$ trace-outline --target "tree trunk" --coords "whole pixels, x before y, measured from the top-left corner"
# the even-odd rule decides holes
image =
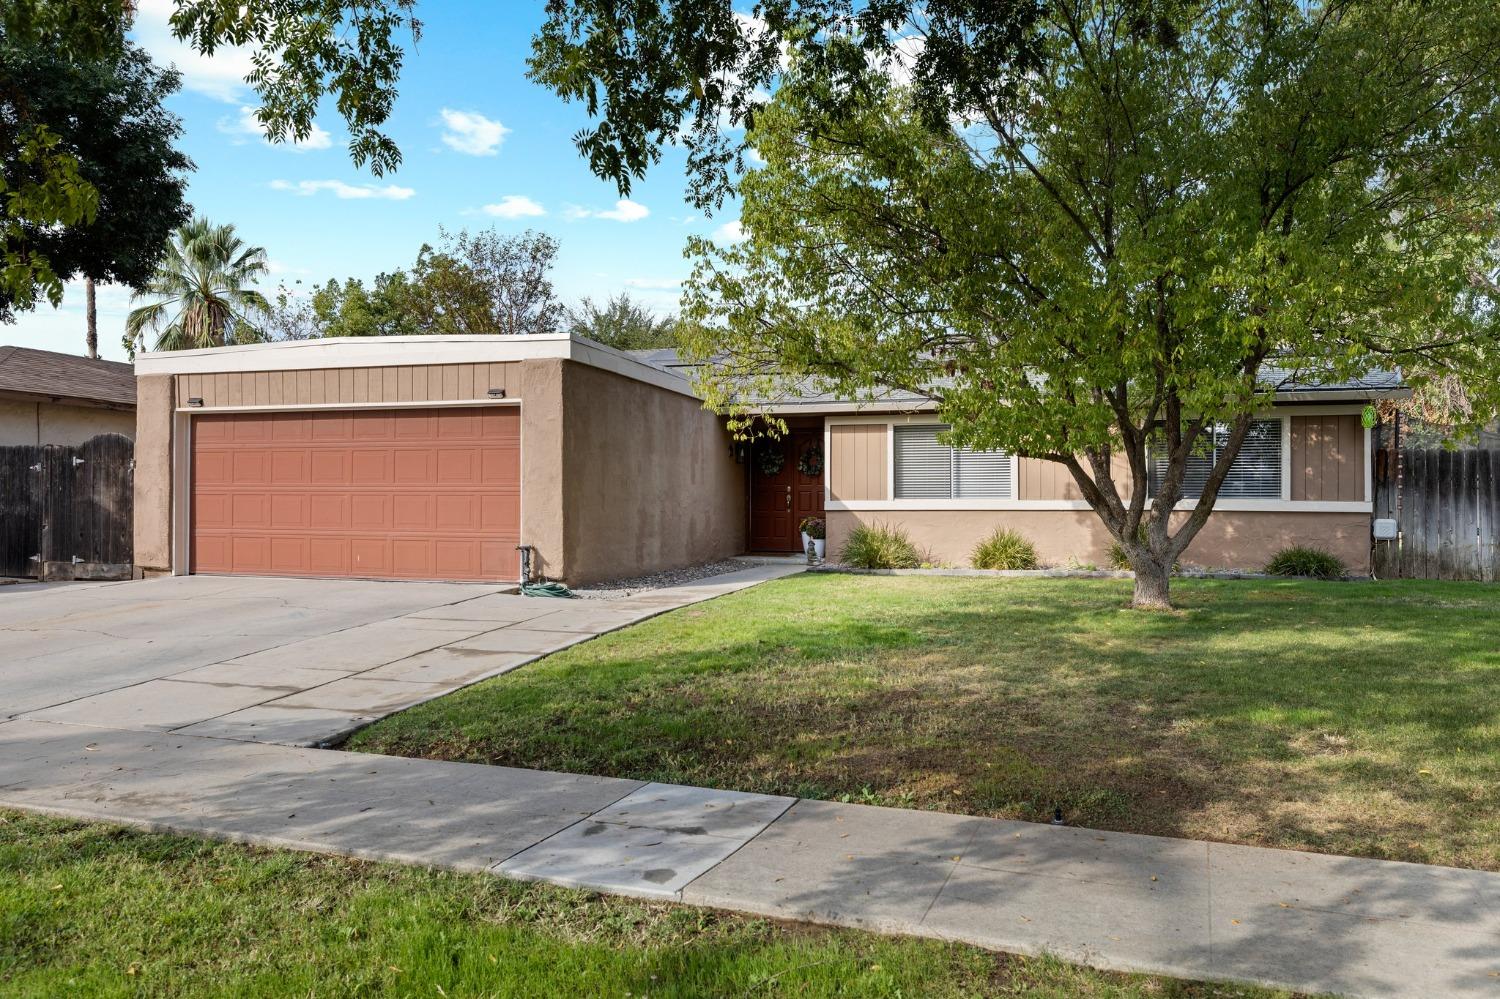
[[[85,297],[86,327],[86,346],[87,356],[92,359],[98,359],[98,337],[95,283],[91,277],[84,277]]]
[[[1164,564],[1148,551],[1133,554],[1131,562],[1135,575],[1135,584],[1132,605],[1133,609],[1152,610],[1171,610],[1169,587],[1171,571],[1169,565]]]

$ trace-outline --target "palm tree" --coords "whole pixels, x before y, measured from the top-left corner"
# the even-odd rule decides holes
[[[269,311],[267,298],[249,285],[267,272],[266,251],[260,247],[248,246],[235,235],[234,225],[215,225],[197,216],[176,231],[155,274],[133,298],[156,297],[156,301],[132,310],[125,323],[124,345],[133,359],[136,349],[144,346],[148,330],[157,334],[154,350],[184,350],[260,341],[266,339],[252,319]]]

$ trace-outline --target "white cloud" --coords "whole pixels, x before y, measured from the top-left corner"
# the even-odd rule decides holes
[[[737,219],[722,224],[715,230],[712,237],[716,242],[732,244],[740,243],[749,238],[749,234],[744,229],[741,221]]]
[[[302,196],[309,196],[324,191],[331,192],[341,199],[369,199],[406,200],[416,193],[414,189],[393,184],[381,186],[370,184],[351,185],[339,180],[305,180],[294,182],[279,179],[270,181],[270,187],[276,190],[293,192]]]
[[[479,210],[490,216],[508,219],[545,216],[546,210],[542,205],[530,198],[522,195],[506,195],[499,202],[485,205]]]
[[[169,20],[176,6],[173,0],[138,0],[132,32],[135,40],[161,65],[173,65],[181,72],[185,89],[227,102],[236,103],[242,102],[249,89],[244,80],[253,69],[252,50],[243,47],[221,46],[211,57],[200,54],[189,44],[178,40],[173,36]]]
[[[456,110],[444,108],[439,111],[444,129],[441,137],[444,144],[454,150],[468,155],[483,156],[496,155],[499,147],[510,130],[498,121],[492,120],[477,112]]]
[[[217,124],[219,131],[232,137],[237,144],[251,137],[258,138],[275,147],[298,151],[318,150],[330,148],[332,144],[332,136],[314,122],[311,132],[307,138],[299,142],[290,140],[273,144],[268,137],[264,127],[257,117],[253,106],[242,105],[237,115],[221,117]]]
[[[638,221],[650,215],[648,207],[627,199],[619,199],[613,209],[589,209],[574,205],[568,206],[564,212],[566,218],[573,220],[596,218],[628,223]]]

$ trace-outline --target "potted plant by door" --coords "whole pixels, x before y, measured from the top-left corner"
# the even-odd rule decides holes
[[[826,543],[826,524],[822,518],[814,517],[808,517],[803,520],[800,526],[804,549],[808,556],[810,562],[819,562],[823,561]]]

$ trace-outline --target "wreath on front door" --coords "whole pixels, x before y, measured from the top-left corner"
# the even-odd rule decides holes
[[[799,458],[797,468],[802,475],[815,478],[821,476],[823,469],[823,454],[820,446],[813,444],[804,449]]]
[[[785,463],[785,455],[782,447],[772,444],[762,445],[759,450],[757,462],[761,474],[767,477],[774,477],[782,471]]]

